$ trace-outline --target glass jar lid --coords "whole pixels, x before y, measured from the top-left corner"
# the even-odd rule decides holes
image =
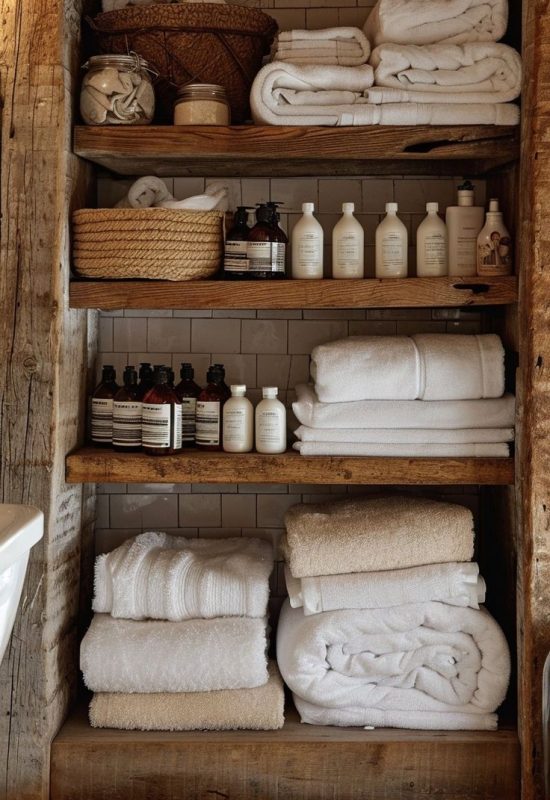
[[[83,69],[90,69],[99,67],[104,68],[104,67],[113,66],[129,71],[134,71],[145,70],[153,72],[147,61],[137,54],[133,53],[128,55],[112,54],[106,54],[91,56],[89,60],[82,65]]]
[[[224,86],[213,84],[196,84],[185,84],[178,87],[177,92],[177,96],[176,103],[182,100],[199,99],[205,99],[216,100],[222,102],[227,102],[227,95]]]

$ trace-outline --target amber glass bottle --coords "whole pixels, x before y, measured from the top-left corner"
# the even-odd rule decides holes
[[[247,252],[249,264],[249,278],[254,279],[276,279],[285,277],[283,252],[283,265],[281,269],[281,257],[279,245],[280,234],[273,213],[273,209],[262,203],[257,210],[256,214],[257,222],[250,232],[248,237]]]
[[[196,401],[202,390],[194,380],[194,370],[191,364],[185,362],[181,364],[180,375],[181,381],[175,388],[176,394],[182,405],[182,447],[193,447],[195,444],[195,431]]]
[[[225,368],[223,364],[214,364],[213,367],[219,371],[221,375],[221,384],[224,394],[224,402],[231,397],[231,391],[229,387],[225,381]]]
[[[223,387],[223,376],[218,366],[211,366],[207,373],[207,386],[201,391],[196,404],[196,444],[200,449],[222,451],[222,409],[227,397]]]
[[[139,375],[139,383],[137,389],[137,399],[142,402],[145,395],[153,386],[153,369],[150,363],[144,363],[146,362],[140,364]]]
[[[234,216],[233,225],[226,237],[224,252],[224,277],[227,279],[247,279],[249,276],[248,264],[247,245],[250,229],[248,225],[248,207],[239,206]]]
[[[114,449],[123,452],[134,452],[141,449],[142,403],[138,398],[137,373],[133,366],[126,366],[123,376],[124,384],[115,395],[113,405],[113,433],[112,440]]]
[[[153,455],[163,455],[176,453],[181,450],[181,404],[174,390],[169,384],[169,368],[162,366],[155,369],[154,385],[144,397],[142,408],[142,443],[144,451]]]
[[[104,365],[102,371],[102,379],[92,394],[91,403],[91,442],[97,446],[110,447],[112,443],[113,423],[113,400],[120,387],[116,384],[116,371],[112,365]]]

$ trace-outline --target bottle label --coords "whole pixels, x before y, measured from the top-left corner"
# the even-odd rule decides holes
[[[226,408],[224,411],[224,424],[223,435],[224,445],[241,445],[246,437],[246,416],[243,408],[235,409]]]
[[[196,441],[197,445],[220,445],[220,414],[221,406],[220,401],[197,401],[196,406]]]
[[[405,261],[404,245],[403,238],[398,232],[390,232],[385,235],[382,242],[382,257],[384,269],[388,271],[394,271],[398,273],[403,269]]]
[[[270,242],[249,242],[247,244],[247,252],[250,272],[285,272],[285,255],[286,247],[284,243]]]
[[[249,270],[248,249],[248,243],[245,241],[226,241],[225,245],[224,262],[224,270],[228,272],[245,272]]]
[[[168,403],[162,404],[142,403],[142,442],[144,447],[167,448],[179,449],[181,445],[181,405]]]
[[[91,438],[93,442],[102,444],[107,443],[112,443],[113,429],[113,399],[108,399],[92,398],[91,411]]]
[[[499,231],[492,231],[487,236],[483,236],[483,241],[478,243],[477,248],[477,270],[479,275],[506,275],[511,273],[512,265],[512,250],[511,241],[509,236],[502,236]]]
[[[172,414],[172,441],[171,446],[178,451],[182,446],[182,426],[183,422],[182,407],[181,403],[176,403],[170,406]]]
[[[316,274],[320,271],[322,274],[322,252],[320,235],[315,232],[310,232],[302,235],[298,241],[296,246],[295,265],[306,274]]]
[[[283,437],[286,437],[286,431],[281,431],[282,420],[281,415],[275,411],[263,411],[258,415],[257,424],[257,444],[266,447],[279,446]]]
[[[122,447],[136,447],[141,445],[142,403],[133,401],[115,401],[113,404],[113,429],[112,438],[113,444]]]
[[[196,404],[196,398],[182,398],[181,401],[182,427],[182,443],[195,443],[195,426]]]
[[[434,234],[425,238],[423,252],[423,267],[425,271],[435,275],[441,275],[446,271],[447,259],[447,246],[445,236],[441,234]]]

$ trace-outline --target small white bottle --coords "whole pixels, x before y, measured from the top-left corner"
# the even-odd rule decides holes
[[[407,278],[408,264],[408,234],[406,226],[397,216],[398,204],[394,202],[388,202],[385,207],[386,215],[377,227],[375,237],[376,265],[375,273],[377,278]]]
[[[354,203],[343,203],[342,208],[343,216],[334,227],[332,235],[332,247],[333,255],[332,276],[336,279],[362,279],[364,275],[364,231],[361,225],[355,217],[353,213],[355,209]]]
[[[474,186],[467,180],[463,185],[458,187],[458,205],[448,207],[446,211],[446,220],[448,236],[448,274],[452,276],[476,276],[477,254],[477,238],[484,224],[484,209],[480,206],[474,206]]]
[[[486,222],[477,239],[477,274],[481,276],[502,276],[511,274],[513,266],[513,251],[511,237],[503,221],[503,215],[499,208],[499,201],[491,198],[486,218]]]
[[[437,202],[427,202],[426,207],[427,215],[418,227],[416,240],[417,254],[417,275],[421,277],[444,276],[448,274],[447,237],[447,226],[438,214],[439,206]]]
[[[225,403],[223,407],[223,450],[232,453],[246,453],[252,450],[254,442],[254,410],[251,402],[245,397],[246,385],[230,385],[231,396]]]
[[[256,449],[259,453],[274,454],[285,452],[287,443],[286,422],[286,409],[283,403],[277,399],[278,387],[263,387],[262,392],[263,398],[257,406],[255,413],[256,437]]]
[[[313,215],[314,203],[303,203],[302,208],[303,215],[293,228],[291,245],[292,253],[292,278],[299,279],[323,279],[323,255],[324,233],[322,226]]]

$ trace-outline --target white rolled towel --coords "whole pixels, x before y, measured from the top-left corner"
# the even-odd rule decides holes
[[[508,445],[504,443],[436,444],[410,444],[368,443],[352,441],[348,442],[332,442],[316,441],[314,442],[295,442],[292,447],[303,456],[379,457],[424,458],[466,458],[470,457],[503,458],[508,457],[510,453]]]
[[[385,43],[412,44],[421,45],[447,42],[456,43],[483,41],[499,41],[505,34],[508,21],[508,0],[430,0],[378,0],[368,17],[364,29],[367,37],[373,46]]]
[[[434,564],[405,569],[298,578],[293,577],[289,568],[285,564],[285,579],[291,608],[302,608],[306,616],[334,610],[384,608],[421,602],[438,601],[462,607],[479,608],[479,604],[484,602],[486,587],[484,579],[479,575],[479,567],[475,562]]]
[[[321,402],[347,402],[361,400],[464,400],[501,397],[504,392],[504,350],[500,338],[495,334],[477,335],[418,334],[413,336],[354,336],[320,345],[312,350],[311,374],[315,381],[315,390]]]
[[[165,201],[173,200],[173,196],[167,188],[165,183],[159,178],[155,176],[145,176],[138,179],[133,183],[128,192],[126,197],[122,198],[115,206],[117,208],[147,208],[159,205]]]
[[[275,61],[287,61],[297,64],[319,64],[349,66],[358,66],[367,62],[370,54],[370,43],[362,30],[354,27],[334,27],[318,30],[307,30],[297,29],[279,32],[275,57]]]
[[[162,208],[203,211],[218,210],[227,212],[229,208],[229,189],[228,184],[222,181],[217,181],[208,186],[203,194],[193,196],[179,201],[169,198],[159,204]]]
[[[309,442],[371,444],[393,444],[397,445],[406,444],[466,444],[499,443],[511,442],[514,438],[514,428],[476,428],[451,430],[427,429],[386,428],[374,429],[333,428],[326,429],[309,427],[302,425],[294,432],[300,442]]]
[[[265,684],[268,680],[266,650],[266,619],[234,618],[198,619],[179,622],[120,620],[105,614],[96,614],[81,644],[80,663],[86,687],[95,692],[149,693],[154,692],[198,692],[230,689],[251,688]]]

